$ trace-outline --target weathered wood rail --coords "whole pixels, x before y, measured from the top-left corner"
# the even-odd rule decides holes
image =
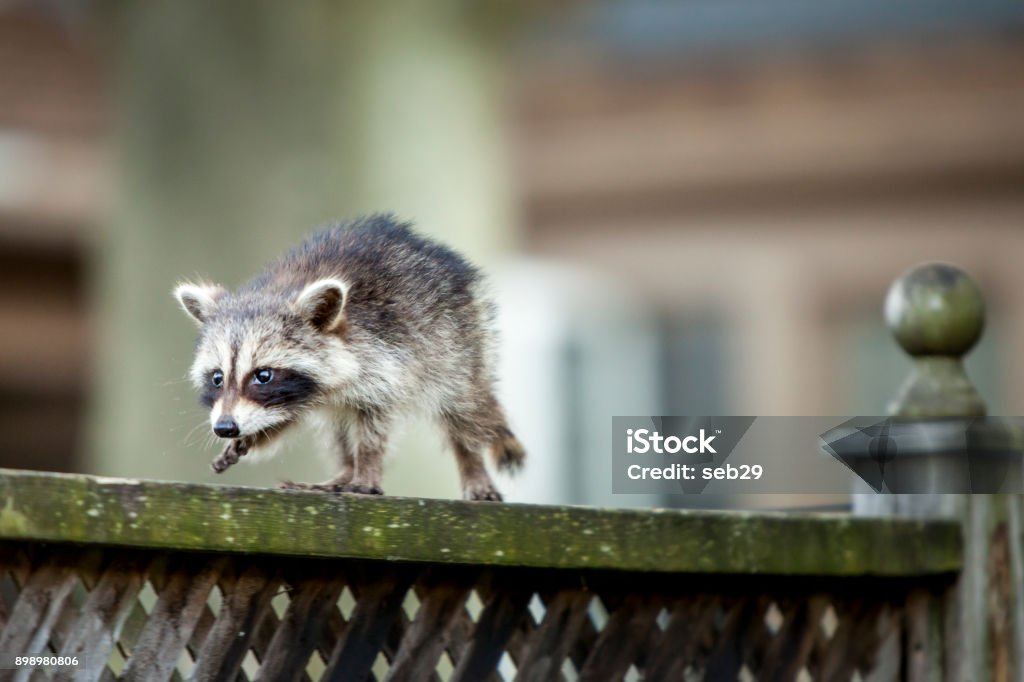
[[[943,608],[962,561],[961,529],[957,522],[858,518],[843,515],[636,511],[332,495],[0,470],[0,652],[83,655],[81,666],[54,671],[52,679],[341,680],[595,680],[640,679],[891,680],[904,679],[917,657],[930,655],[929,614]],[[3,679],[30,679],[26,671],[2,670]]]

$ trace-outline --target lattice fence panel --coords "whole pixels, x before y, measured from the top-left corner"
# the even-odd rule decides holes
[[[901,676],[907,594],[922,587],[919,581],[630,574],[262,557],[87,549],[0,544],[0,651],[82,656],[85,665],[44,674],[0,671],[1,679],[112,680],[470,680],[822,680],[897,679]]]

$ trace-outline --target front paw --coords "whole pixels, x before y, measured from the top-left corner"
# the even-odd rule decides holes
[[[463,494],[464,499],[471,501],[480,501],[503,502],[503,497],[497,490],[491,487],[466,489]]]
[[[235,439],[230,442],[220,456],[215,459],[211,464],[213,471],[217,473],[222,473],[239,461],[239,459],[247,453],[249,449],[249,444],[248,440],[242,439]]]
[[[278,484],[278,488],[284,490],[314,491],[321,492],[340,492],[339,487],[326,483],[322,484],[314,483],[295,482],[287,479],[283,479]]]
[[[340,492],[352,493],[366,495],[383,495],[383,490],[378,485],[369,485],[361,483],[353,482],[337,486],[337,490]]]
[[[278,488],[284,490],[292,490],[309,491],[327,493],[338,493],[344,491],[344,484],[331,482],[319,483],[309,483],[297,482],[285,479],[278,482]]]

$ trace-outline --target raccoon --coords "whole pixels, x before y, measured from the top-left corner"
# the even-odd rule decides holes
[[[382,464],[390,433],[401,420],[416,413],[431,418],[443,427],[457,462],[464,499],[502,501],[480,455],[487,448],[498,470],[515,471],[523,465],[526,452],[509,428],[503,408],[494,395],[495,376],[492,358],[494,307],[482,293],[481,273],[456,252],[413,231],[410,224],[382,214],[324,227],[234,293],[217,284],[184,282],[175,287],[175,299],[200,328],[191,376],[216,436],[230,441],[210,466],[220,474],[247,455],[270,451],[301,421],[314,419],[328,426],[330,452],[340,471],[324,483],[281,482],[282,488],[381,495]]]

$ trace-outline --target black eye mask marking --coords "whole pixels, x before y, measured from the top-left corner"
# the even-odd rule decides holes
[[[269,383],[261,384],[250,381],[246,383],[243,393],[244,397],[265,407],[290,406],[299,406],[312,402],[318,391],[318,383],[308,375],[297,371],[284,369],[273,369],[273,379]]]
[[[199,396],[199,401],[201,405],[209,409],[211,408],[216,401],[221,395],[224,386],[216,387],[207,381]]]

